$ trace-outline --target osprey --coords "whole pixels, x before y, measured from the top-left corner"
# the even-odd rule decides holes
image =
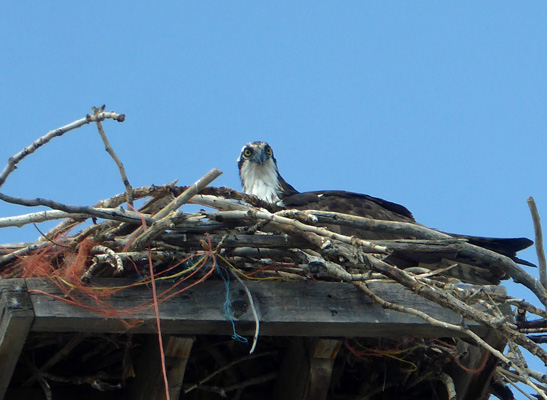
[[[254,195],[267,202],[274,203],[283,208],[305,210],[312,210],[331,211],[381,220],[405,222],[417,224],[411,212],[405,206],[364,194],[336,190],[316,191],[300,193],[291,185],[285,181],[279,172],[272,148],[267,142],[258,141],[245,144],[237,161],[242,186],[245,193]],[[469,243],[503,254],[524,265],[534,265],[516,257],[517,252],[530,246],[534,243],[526,238],[489,238],[450,234],[454,237],[467,239]],[[388,239],[413,239],[413,238],[397,236],[391,233],[383,233],[336,225],[327,227],[336,232],[369,240]],[[499,282],[499,279],[466,279],[466,281],[485,283]],[[399,258],[396,265],[404,267],[415,265],[418,260],[407,260],[406,266]]]

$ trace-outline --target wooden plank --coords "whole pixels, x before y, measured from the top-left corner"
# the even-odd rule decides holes
[[[182,388],[184,375],[188,361],[195,338],[189,337],[180,337],[170,336],[165,346],[165,353],[168,383],[169,383],[169,397],[172,399],[178,399]],[[159,400],[166,400],[165,393],[162,391],[157,398]]]
[[[291,342],[283,356],[274,392],[274,400],[303,400],[307,386],[310,366],[309,361],[310,361],[306,351],[306,342],[312,339],[299,337],[293,338]]]
[[[156,335],[150,335],[143,351],[135,367],[135,378],[130,385],[131,398],[138,400],[152,399],[161,400],[166,400],[164,384],[162,373],[158,339]],[[164,335],[163,337],[169,394],[171,399],[177,399],[179,398],[187,362],[195,339],[192,337],[179,337]]]
[[[307,389],[305,399],[310,400],[326,400],[329,390],[334,362],[342,343],[341,339],[334,339],[316,338],[311,345],[311,352],[310,368]]]
[[[320,282],[250,282],[245,282],[252,293],[261,323],[260,335],[284,336],[397,337],[427,337],[460,336],[460,334],[441,328],[431,326],[418,317],[381,308],[351,284]],[[209,280],[189,289],[159,305],[163,332],[167,334],[232,334],[232,328],[223,310],[226,292],[224,282]],[[126,332],[128,328],[119,319],[105,316],[42,294],[30,293],[36,317],[32,331],[61,332],[75,331],[96,332]],[[434,318],[454,324],[462,324],[462,317],[407,290],[395,283],[370,282],[369,286],[385,300],[406,305],[425,312]],[[244,291],[240,283],[232,281],[230,292],[237,332],[242,335],[252,335],[254,331],[253,315]],[[143,286],[118,292],[110,298],[109,303],[116,309],[130,309],[151,299],[151,289]],[[156,330],[154,312],[152,308],[131,314],[140,323],[131,330],[135,332],[152,333]],[[27,287],[59,295],[61,291],[47,279],[27,279]],[[478,323],[466,321],[467,325],[480,335],[486,335],[486,329]],[[123,282],[119,279],[95,282],[103,286],[110,282],[119,285]],[[166,284],[159,284],[158,293],[167,288]]]
[[[325,400],[328,396],[334,362],[342,343],[341,339],[317,338],[298,338],[292,342],[284,356],[277,381],[274,395],[274,399],[279,400]]]
[[[494,371],[499,361],[497,358],[479,346],[475,346],[461,340],[457,344],[458,353],[464,355],[458,360],[461,365],[454,363],[448,367],[447,371],[454,381],[456,391],[459,400],[467,400],[482,399],[485,395]],[[482,338],[488,343],[496,349],[502,352],[507,344],[507,340],[501,337],[491,330]],[[499,310],[512,321],[512,312],[511,307],[507,304],[499,305]],[[467,370],[460,367],[464,366]]]
[[[0,280],[0,391],[0,400],[3,399],[10,382],[12,375],[29,332],[34,318],[31,302],[23,279]]]
[[[463,354],[459,361],[461,365],[468,369],[467,371],[455,363],[450,366],[448,370],[454,381],[457,395],[459,400],[467,400],[482,399],[485,395],[494,371],[499,362],[497,358],[479,346],[474,346],[464,342],[460,341],[457,346],[459,354]],[[491,333],[484,338],[490,345],[502,352],[508,342],[494,333]]]

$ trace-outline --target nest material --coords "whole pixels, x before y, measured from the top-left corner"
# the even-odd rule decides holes
[[[513,323],[499,309],[511,299],[477,289],[466,289],[450,272],[458,266],[448,265],[442,260],[429,268],[413,267],[403,270],[382,261],[396,250],[405,252],[404,241],[394,241],[391,251],[389,240],[377,244],[343,236],[317,226],[312,212],[278,211],[254,198],[229,189],[219,188],[206,188],[192,201],[218,209],[189,213],[171,210],[168,216],[169,223],[154,221],[154,216],[182,195],[188,187],[165,186],[134,189],[134,199],[148,198],[138,212],[128,213],[118,208],[127,199],[123,194],[99,203],[95,208],[112,210],[112,219],[85,226],[84,213],[69,217],[35,243],[4,246],[0,258],[4,277],[60,277],[83,289],[95,277],[139,276],[143,279],[149,278],[150,263],[156,275],[195,271],[198,259],[205,256],[244,279],[319,280],[352,282],[384,307],[417,315],[427,320],[428,316],[400,304],[389,304],[366,286],[369,279],[393,280],[445,307],[499,331],[508,339],[536,351],[537,357],[544,358],[544,353],[529,344]],[[370,339],[355,339],[354,346],[346,342],[333,371],[332,391],[343,395],[369,393],[362,398],[375,398],[373,393],[416,393],[423,397],[424,389],[446,384],[442,367],[460,358],[455,339],[444,339],[443,350],[422,339],[419,347],[409,352],[410,357],[392,356],[393,349],[404,352],[404,339],[373,345]],[[121,390],[125,382],[120,364],[114,376],[104,369],[99,375],[84,371],[67,382],[60,382],[58,376],[66,376],[60,363],[60,371],[41,376],[55,387],[85,383],[103,390]],[[279,367],[278,359],[272,357],[272,371],[264,371],[271,379],[251,385],[241,393],[270,392]],[[231,377],[200,388],[215,398],[221,388],[238,387]],[[431,246],[436,250],[462,244],[458,241],[425,240],[420,243],[413,241],[411,246]],[[488,350],[496,351],[464,327],[452,326],[456,330],[463,331]],[[506,373],[514,373],[500,362],[496,375],[499,381],[508,379]],[[386,384],[387,375],[378,373],[380,367],[375,363],[384,363],[391,380]],[[268,344],[273,339],[267,339],[257,347],[269,351]],[[30,344],[26,351],[36,359],[35,348]],[[409,372],[409,363],[421,365]],[[145,231],[139,223],[150,220]],[[374,349],[367,352],[354,349],[356,343],[358,348]],[[192,278],[202,279],[204,270]],[[487,312],[474,308],[479,303]],[[243,381],[255,376],[249,372]],[[197,375],[188,381],[203,379]],[[443,323],[430,319],[431,324]],[[511,356],[500,355],[505,361]],[[128,218],[140,218],[132,223]]]
[[[46,205],[51,211],[1,219],[0,226],[17,226],[56,219],[64,220],[35,243],[13,244],[0,247],[0,271],[4,279],[20,277],[46,277],[70,286],[70,291],[84,290],[96,276],[142,276],[168,274],[199,281],[216,275],[200,269],[207,261],[228,271],[237,279],[325,280],[351,282],[384,308],[417,316],[432,324],[466,335],[472,343],[486,351],[487,357],[498,363],[493,375],[497,393],[503,392],[506,384],[525,383],[541,397],[547,400],[545,376],[529,369],[521,353],[522,347],[547,364],[547,353],[537,344],[542,338],[528,338],[527,334],[544,330],[547,313],[520,299],[494,295],[486,290],[462,287],[459,283],[477,279],[479,283],[510,277],[526,286],[545,304],[547,297],[543,286],[508,258],[470,245],[461,239],[439,236],[439,232],[406,223],[381,224],[358,217],[313,211],[278,210],[275,206],[229,189],[205,187],[221,172],[214,170],[191,187],[177,187],[173,184],[131,189],[121,163],[117,160],[127,191],[92,207],[77,207],[42,199],[26,200],[0,194],[2,200],[27,206]],[[422,340],[410,345],[402,339],[378,343],[366,338],[346,341],[333,369],[332,398],[384,398],[382,394],[424,396],[426,386],[435,393],[440,385],[451,397],[454,384],[446,365],[457,362],[463,355],[458,341],[444,339],[440,343]],[[42,347],[31,335],[24,351],[27,367],[17,371],[14,381],[23,387],[38,382],[47,395],[51,393],[50,385],[61,387],[79,385],[90,386],[97,390],[122,390],[128,375],[127,359],[116,352],[110,360],[106,357],[88,370],[72,370],[71,365],[85,366],[94,351],[96,337],[86,337],[66,352],[61,351],[75,338],[50,337]],[[190,362],[189,382],[199,382],[220,368],[226,368],[195,392],[213,393],[212,397],[193,395],[197,398],[218,398],[234,387],[241,399],[257,390],[269,393],[280,366],[278,354],[289,351],[290,345],[281,346],[278,339],[262,338],[256,351],[272,352],[261,370],[268,379],[255,380],[254,369],[239,373],[233,368],[234,356],[196,355]],[[445,323],[407,305],[389,303],[367,286],[369,279],[389,280],[470,320],[483,324],[510,345],[506,355],[465,327]],[[12,158],[0,177],[0,186],[23,158],[51,139],[79,126],[95,121],[109,149],[100,121],[106,118],[121,120],[116,113],[104,113],[104,106],[85,119],[51,132]],[[337,221],[369,229],[410,229],[418,240],[369,241],[343,235],[323,227],[336,225]],[[423,253],[434,255],[435,262],[399,268],[392,255],[407,255],[406,260]],[[178,209],[189,201],[209,208],[198,212],[186,213]],[[516,322],[499,310],[508,305],[517,307],[521,312]],[[465,254],[467,262],[453,263],[442,254]],[[134,342],[117,337],[108,339],[119,349],[128,348],[119,341]],[[526,320],[526,312],[540,316],[543,320],[532,324]],[[132,210],[133,201],[147,200],[137,212]],[[47,363],[57,354],[57,369]],[[472,275],[461,273],[469,265]],[[258,318],[255,345],[258,334]]]

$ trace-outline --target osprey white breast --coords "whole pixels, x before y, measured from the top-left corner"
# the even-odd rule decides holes
[[[251,194],[257,196],[262,200],[274,203],[280,200],[278,193],[281,189],[276,166],[272,159],[269,159],[262,163],[247,162],[242,164],[240,172],[243,189],[246,194]]]

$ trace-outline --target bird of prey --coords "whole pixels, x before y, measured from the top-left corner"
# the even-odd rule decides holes
[[[363,194],[337,190],[329,190],[306,192],[299,192],[283,178],[279,172],[272,148],[267,142],[258,141],[245,144],[237,161],[242,186],[245,193],[254,195],[264,201],[276,204],[281,207],[289,209],[331,211],[379,220],[394,221],[417,224],[411,212],[404,206],[378,198]],[[489,238],[450,234],[456,238],[465,239],[470,243],[510,257],[515,261],[527,265],[533,265],[516,257],[517,252],[530,246],[534,243],[526,238]],[[328,228],[346,235],[353,235],[365,240],[392,239],[415,239],[407,237],[395,236],[391,233],[382,233],[341,226],[328,226]],[[504,278],[503,274],[497,273],[484,279],[466,279],[472,283],[495,283]],[[407,260],[406,268],[418,260]],[[401,260],[396,264],[400,267]],[[480,273],[485,274],[481,269]]]

